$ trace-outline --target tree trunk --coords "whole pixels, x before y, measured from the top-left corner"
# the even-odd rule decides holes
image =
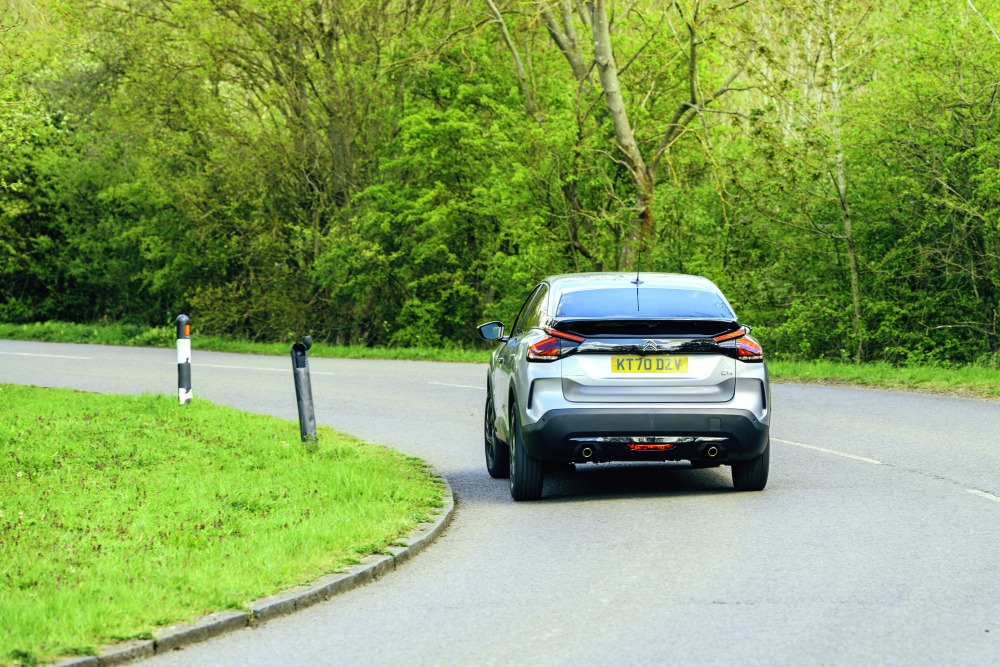
[[[839,68],[837,36],[832,7],[827,8],[827,37],[830,54],[832,131],[835,155],[835,184],[840,205],[843,228],[843,236],[846,247],[848,258],[852,308],[852,327],[855,340],[854,358],[857,363],[864,362],[864,327],[860,289],[860,279],[856,246],[854,240],[851,210],[848,204],[843,145],[841,134],[840,95],[842,83]]]
[[[594,40],[595,58],[607,107],[613,123],[617,147],[624,157],[635,188],[635,207],[638,215],[625,231],[618,268],[625,269],[639,268],[638,261],[645,242],[652,235],[653,223],[651,206],[653,198],[654,180],[637,145],[622,96],[611,45],[605,0],[596,0],[587,3],[591,16],[591,27]]]

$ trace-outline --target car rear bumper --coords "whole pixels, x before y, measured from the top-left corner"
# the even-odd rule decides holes
[[[751,411],[731,408],[706,408],[695,411],[664,408],[631,409],[599,408],[567,408],[547,411],[536,423],[522,425],[522,438],[527,452],[533,457],[547,461],[637,461],[682,460],[722,462],[749,460],[763,453],[768,441],[769,427],[757,419]],[[670,449],[650,451],[635,451],[623,440],[630,438],[639,443],[644,437],[674,440]],[[710,448],[713,444],[719,449],[714,455]]]

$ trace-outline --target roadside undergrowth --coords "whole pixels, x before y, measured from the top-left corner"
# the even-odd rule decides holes
[[[116,640],[147,637],[155,627],[191,619],[212,611],[242,608],[247,602],[348,566],[398,540],[442,505],[442,484],[422,461],[321,428],[317,445],[307,448],[299,442],[298,424],[211,404],[201,399],[183,407],[167,396],[112,396],[0,384],[0,664],[30,664],[69,654],[94,654],[101,645]]]

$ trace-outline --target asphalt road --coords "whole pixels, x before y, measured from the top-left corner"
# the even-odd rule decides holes
[[[455,520],[436,544],[386,578],[294,615],[148,661],[150,665],[625,665],[640,664],[777,665],[1000,665],[1000,402],[820,386],[774,385],[770,485],[761,493],[734,493],[727,469],[693,471],[658,465],[587,466],[547,479],[544,499],[536,503],[513,503],[504,482],[488,478],[482,460],[481,418],[485,365],[310,359],[318,422],[423,457],[448,477],[459,500]],[[123,393],[176,393],[176,362],[173,350],[66,345],[0,341],[0,381]],[[195,398],[296,419],[289,359],[200,352],[195,341],[193,380]]]

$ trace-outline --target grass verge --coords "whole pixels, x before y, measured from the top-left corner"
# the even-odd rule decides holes
[[[792,361],[770,360],[767,364],[772,377],[776,382],[796,382],[830,384],[849,384],[895,390],[904,390],[993,399],[1000,399],[1000,369],[970,365],[951,368],[927,366],[896,367],[886,364],[854,364],[826,361]]]
[[[176,331],[173,327],[144,328],[135,325],[113,324],[86,325],[60,322],[45,322],[30,324],[12,324],[0,323],[0,339],[27,340],[49,342],[171,347],[175,345]],[[400,347],[396,348],[372,348],[356,345],[333,345],[317,342],[309,352],[310,357],[333,358],[417,360],[451,362],[484,363],[489,360],[489,349],[481,349]],[[196,349],[227,352],[268,355],[288,355],[292,342],[253,342],[214,336],[201,336],[194,327],[191,346]]]
[[[184,407],[165,396],[112,396],[0,384],[0,611],[0,664],[32,664],[68,654],[91,654],[108,641],[147,637],[153,628],[219,610],[241,608],[247,602],[355,563],[405,535],[443,503],[441,482],[419,460],[322,428],[317,445],[307,448],[300,443],[297,424],[198,401]]]

